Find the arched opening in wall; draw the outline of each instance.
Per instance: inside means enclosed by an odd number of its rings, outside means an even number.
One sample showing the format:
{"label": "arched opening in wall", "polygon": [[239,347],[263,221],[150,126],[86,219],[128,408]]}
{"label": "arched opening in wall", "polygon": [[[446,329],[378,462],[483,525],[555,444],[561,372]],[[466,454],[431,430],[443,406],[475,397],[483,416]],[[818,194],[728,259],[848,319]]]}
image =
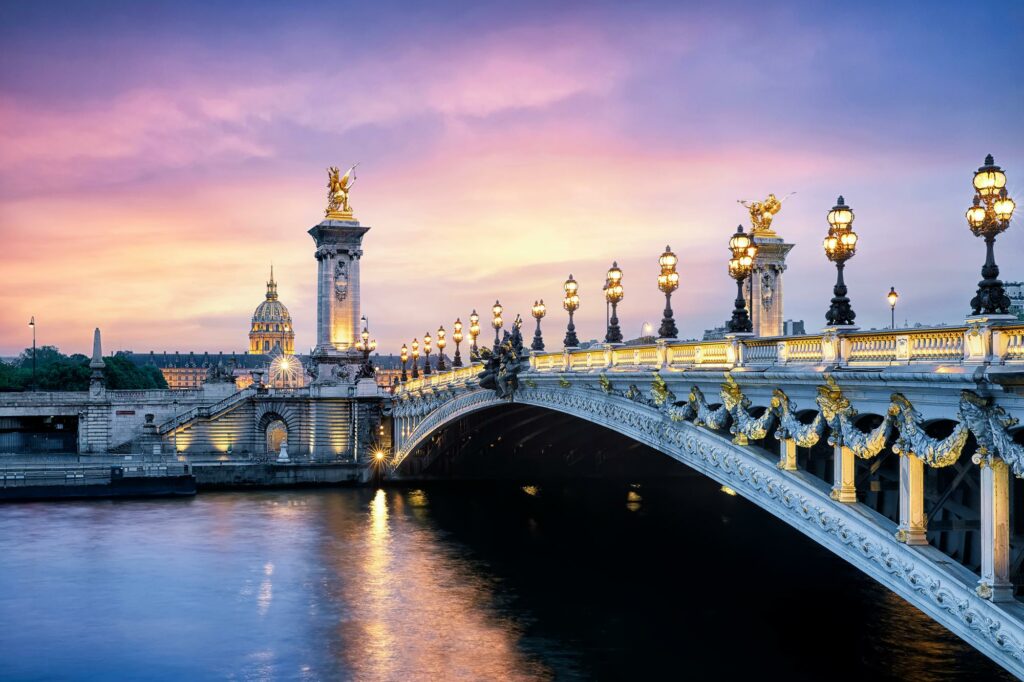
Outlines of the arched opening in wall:
{"label": "arched opening in wall", "polygon": [[287,442],[288,438],[288,432],[286,423],[281,418],[275,418],[268,423],[266,427],[265,433],[266,455],[276,455],[280,450],[282,443]]}
{"label": "arched opening in wall", "polygon": [[[925,491],[924,500],[928,542],[976,573],[980,566],[980,525],[981,491],[979,467],[971,461],[971,456],[977,449],[977,442],[971,433],[957,461],[945,467],[924,466]],[[927,435],[937,439],[944,439],[952,433],[958,423],[954,420],[943,419],[930,422],[925,425]]]}

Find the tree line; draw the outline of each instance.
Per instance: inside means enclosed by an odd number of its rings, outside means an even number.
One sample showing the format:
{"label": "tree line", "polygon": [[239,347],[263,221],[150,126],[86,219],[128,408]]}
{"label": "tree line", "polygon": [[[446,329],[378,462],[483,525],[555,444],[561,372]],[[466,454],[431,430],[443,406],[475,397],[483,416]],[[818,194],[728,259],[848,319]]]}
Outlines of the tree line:
{"label": "tree line", "polygon": [[[90,358],[81,354],[63,355],[57,347],[44,345],[35,350],[35,387],[40,390],[84,391],[88,389],[91,372],[88,366]],[[106,387],[110,389],[165,389],[169,387],[159,368],[150,365],[139,366],[122,356],[104,357],[105,367],[103,371]],[[0,362],[0,391],[16,391],[33,390],[33,350],[28,348],[12,362]]]}

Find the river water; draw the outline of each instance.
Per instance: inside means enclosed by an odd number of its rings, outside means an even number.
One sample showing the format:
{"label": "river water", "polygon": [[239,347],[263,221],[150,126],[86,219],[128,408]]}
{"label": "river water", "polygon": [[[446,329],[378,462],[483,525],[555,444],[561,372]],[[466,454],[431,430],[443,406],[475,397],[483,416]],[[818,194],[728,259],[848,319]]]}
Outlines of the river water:
{"label": "river water", "polygon": [[725,679],[1009,679],[998,668],[902,600],[772,517],[698,476],[654,483],[466,484],[417,488],[339,489],[203,494],[192,499],[7,504],[0,507],[0,676],[4,680],[65,679],[125,680],[284,679],[336,680]]}

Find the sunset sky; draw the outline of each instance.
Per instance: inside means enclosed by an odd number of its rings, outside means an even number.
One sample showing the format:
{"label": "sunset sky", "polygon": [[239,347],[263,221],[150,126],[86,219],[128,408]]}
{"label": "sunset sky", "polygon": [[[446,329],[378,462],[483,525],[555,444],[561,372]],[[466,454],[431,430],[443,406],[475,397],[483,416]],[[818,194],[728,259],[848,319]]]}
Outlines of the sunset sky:
{"label": "sunset sky", "polygon": [[[0,6],[0,355],[15,354],[32,342],[27,320],[36,315],[40,343],[87,353],[95,325],[103,330],[105,351],[244,351],[250,315],[262,298],[271,261],[303,353],[315,343],[316,263],[307,230],[324,216],[326,167],[361,162],[351,202],[367,233],[362,264],[363,308],[383,352],[502,299],[509,320],[542,296],[551,310],[545,324],[549,346],[559,346],[565,324],[560,285],[571,271],[581,283],[582,306],[576,319],[582,340],[604,336],[603,278],[613,259],[625,271],[620,316],[627,339],[661,316],[662,300],[656,288],[657,259],[666,243],[680,256],[681,287],[674,300],[681,337],[696,337],[729,316],[735,291],[726,271],[728,237],[748,216],[736,200],[795,192],[775,219],[776,230],[795,245],[786,274],[786,318],[804,319],[810,331],[822,328],[835,272],[822,253],[826,213],[841,192],[855,211],[860,250],[846,268],[850,294],[862,328],[889,324],[885,295],[893,284],[901,294],[897,319],[929,323],[962,321],[977,283],[985,247],[965,226],[972,173],[988,152],[1007,170],[1009,191],[1024,205],[1024,3],[558,3],[445,3],[5,2]],[[1016,224],[996,244],[1004,280],[1024,280],[1024,230]]]}

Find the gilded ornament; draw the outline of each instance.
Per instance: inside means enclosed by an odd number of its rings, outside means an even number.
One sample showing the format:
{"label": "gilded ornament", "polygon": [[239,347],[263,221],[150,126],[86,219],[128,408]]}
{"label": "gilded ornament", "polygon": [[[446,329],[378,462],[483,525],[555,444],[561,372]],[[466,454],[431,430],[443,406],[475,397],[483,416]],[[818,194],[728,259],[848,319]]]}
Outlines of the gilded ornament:
{"label": "gilded ornament", "polygon": [[666,383],[659,373],[655,372],[652,379],[651,394],[654,404],[660,407],[665,404],[673,396]]}
{"label": "gilded ornament", "polygon": [[338,168],[333,166],[328,169],[328,204],[324,215],[329,219],[354,221],[352,209],[349,203],[349,192],[356,179],[354,172],[359,163],[352,165],[342,177]]}
{"label": "gilded ornament", "polygon": [[599,376],[599,383],[602,390],[606,394],[611,394],[612,390],[612,386],[610,381],[605,373],[601,373]]}

